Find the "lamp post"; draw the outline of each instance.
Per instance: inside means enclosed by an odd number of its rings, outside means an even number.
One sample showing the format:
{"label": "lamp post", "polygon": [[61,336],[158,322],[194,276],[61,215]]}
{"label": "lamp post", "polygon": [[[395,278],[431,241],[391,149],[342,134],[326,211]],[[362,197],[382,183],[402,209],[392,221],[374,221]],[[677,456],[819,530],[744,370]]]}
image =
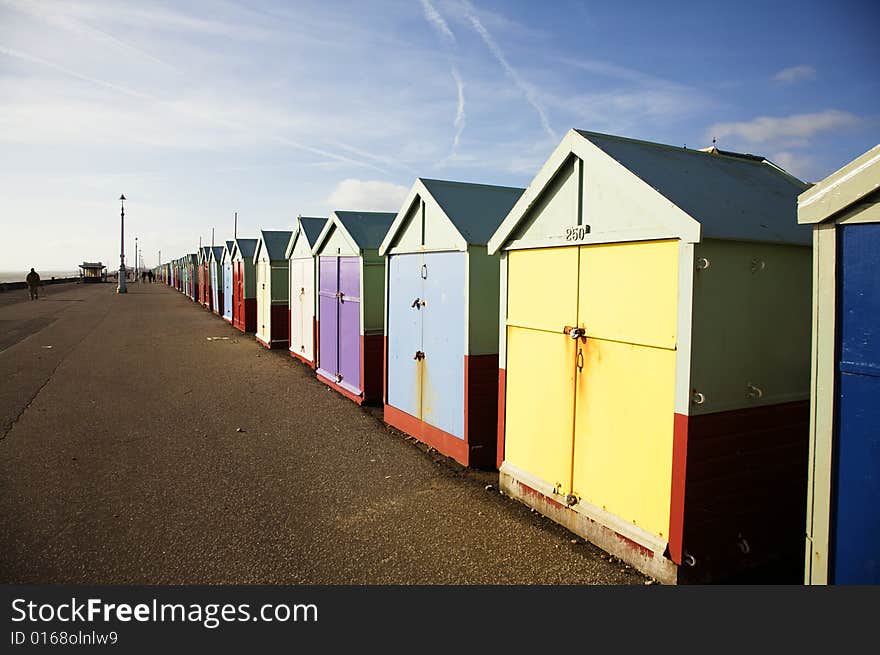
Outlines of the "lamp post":
{"label": "lamp post", "polygon": [[120,195],[121,207],[121,234],[120,257],[120,267],[118,275],[118,282],[117,293],[127,293],[125,274],[124,251],[124,203],[125,199],[124,195]]}

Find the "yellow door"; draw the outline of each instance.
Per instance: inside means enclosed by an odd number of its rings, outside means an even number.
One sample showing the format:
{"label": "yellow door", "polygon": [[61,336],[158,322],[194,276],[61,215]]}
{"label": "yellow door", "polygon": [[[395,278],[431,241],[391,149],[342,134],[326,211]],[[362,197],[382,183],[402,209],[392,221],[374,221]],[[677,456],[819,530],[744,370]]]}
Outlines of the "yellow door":
{"label": "yellow door", "polygon": [[578,251],[576,247],[515,251],[508,254],[508,293],[505,427],[505,461],[566,493],[571,485],[572,442],[574,411],[575,344],[564,332],[566,326],[577,325]]}
{"label": "yellow door", "polygon": [[579,326],[585,329],[585,337],[577,341],[575,423],[572,491],[582,499],[652,533],[668,539],[673,432],[678,273],[678,241],[649,242],[582,246],[580,252],[578,304]]}

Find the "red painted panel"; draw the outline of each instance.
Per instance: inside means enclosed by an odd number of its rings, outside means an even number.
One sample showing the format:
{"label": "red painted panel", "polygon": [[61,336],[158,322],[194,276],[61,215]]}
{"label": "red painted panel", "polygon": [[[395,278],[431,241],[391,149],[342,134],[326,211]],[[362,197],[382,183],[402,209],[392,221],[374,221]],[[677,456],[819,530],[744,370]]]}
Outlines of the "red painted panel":
{"label": "red painted panel", "polygon": [[318,380],[347,398],[351,400],[359,405],[363,404],[364,400],[362,396],[356,395],[345,389],[334,382],[324,377],[320,373],[315,376]]}
{"label": "red painted panel", "polygon": [[244,308],[244,332],[256,332],[257,314],[257,303],[256,298],[244,298],[243,302]]}
{"label": "red painted panel", "polygon": [[383,375],[384,335],[361,335],[361,381],[364,398],[364,402],[368,404],[377,404],[381,402],[384,395]]}
{"label": "red painted panel", "polygon": [[291,357],[296,359],[307,365],[314,370],[315,367],[315,363],[309,360],[301,354],[288,350]]}
{"label": "red painted panel", "polygon": [[465,388],[464,407],[464,437],[468,447],[470,465],[479,468],[493,468],[497,456],[498,420],[498,390],[499,374],[497,354],[465,356],[464,364],[465,368],[464,381]]}
{"label": "red painted panel", "polygon": [[498,374],[498,399],[497,403],[498,411],[498,423],[497,446],[496,466],[500,469],[504,459],[505,428],[506,386],[506,369],[500,368]]}
{"label": "red painted panel", "polygon": [[669,543],[669,558],[679,566],[682,562],[685,491],[688,433],[688,416],[675,413],[674,418],[672,465],[672,476],[670,514]]}
{"label": "red painted panel", "polygon": [[316,316],[313,320],[314,329],[313,334],[314,344],[314,348],[313,352],[314,356],[314,368],[318,368],[319,352],[319,322]]}
{"label": "red painted panel", "polygon": [[382,399],[383,405],[387,404],[388,374],[387,376],[388,366],[388,347],[387,336],[383,335],[383,379],[382,386],[383,390]]}
{"label": "red painted panel", "polygon": [[454,459],[464,466],[469,466],[469,450],[465,441],[443,431],[390,405],[384,405],[384,418],[385,422],[433,447],[439,452]]}
{"label": "red painted panel", "polygon": [[689,582],[728,578],[749,570],[772,566],[774,571],[794,572],[792,582],[797,582],[798,571],[802,577],[809,428],[809,401],[796,402],[690,417],[688,422],[683,534],[683,549],[696,559],[695,567],[682,567],[683,580]]}
{"label": "red painted panel", "polygon": [[271,332],[270,336],[272,348],[289,348],[290,314],[287,303],[284,304],[272,304],[270,309],[271,315]]}

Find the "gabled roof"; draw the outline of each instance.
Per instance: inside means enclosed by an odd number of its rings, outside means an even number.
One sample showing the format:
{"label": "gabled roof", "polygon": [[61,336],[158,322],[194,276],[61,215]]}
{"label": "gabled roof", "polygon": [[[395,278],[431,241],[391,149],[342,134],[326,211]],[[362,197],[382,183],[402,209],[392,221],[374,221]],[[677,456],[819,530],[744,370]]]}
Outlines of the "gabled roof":
{"label": "gabled roof", "polygon": [[842,167],[800,195],[798,201],[798,221],[803,224],[818,223],[838,214],[856,203],[869,200],[868,196],[877,193],[880,188],[880,145],[877,145],[851,162]]}
{"label": "gabled roof", "polygon": [[312,249],[313,254],[317,254],[318,251],[334,225],[342,231],[344,235],[356,249],[363,250],[378,248],[397,214],[381,212],[368,212],[334,211],[326,222]]}
{"label": "gabled roof", "polygon": [[789,242],[809,245],[812,241],[811,234],[797,227],[795,198],[809,186],[760,156],[731,156],[720,151],[706,152],[585,131],[577,130],[580,135],[598,147],[696,220],[701,223],[703,238]]}
{"label": "gabled roof", "polygon": [[381,245],[379,253],[384,254],[393,242],[396,234],[405,227],[405,222],[411,206],[417,196],[424,194],[432,199],[458,232],[466,245],[486,245],[491,237],[525,190],[520,188],[421,178],[417,179]]}
{"label": "gabled roof", "polygon": [[262,230],[261,231],[253,257],[255,263],[264,248],[270,261],[281,260],[285,259],[285,251],[292,234],[292,231]]}
{"label": "gabled roof", "polygon": [[[657,197],[659,206],[675,210],[665,213],[674,232],[692,242],[707,238],[809,245],[812,241],[809,232],[798,226],[796,219],[796,197],[809,186],[760,156],[729,153],[715,149],[702,151],[580,130],[570,130],[489,241],[489,252],[495,252],[505,244],[519,224],[542,198],[542,192],[573,155],[596,166],[604,167],[619,180],[623,190],[629,185],[647,198]],[[585,166],[585,221],[588,221],[590,170]]]}
{"label": "gabled roof", "polygon": [[224,246],[211,246],[212,259],[216,261],[221,261],[223,256],[224,250]]}
{"label": "gabled roof", "polygon": [[301,237],[305,239],[307,249],[311,250],[317,239],[320,235],[324,226],[328,220],[327,218],[298,216],[296,227],[292,233],[285,251],[285,257],[289,259],[293,253],[297,239]]}
{"label": "gabled roof", "polygon": [[234,257],[236,253],[240,253],[243,259],[252,259],[257,245],[257,239],[243,238],[234,239],[233,254]]}
{"label": "gabled roof", "polygon": [[319,236],[328,219],[325,217],[299,217],[298,221],[307,239],[309,246],[313,245]]}

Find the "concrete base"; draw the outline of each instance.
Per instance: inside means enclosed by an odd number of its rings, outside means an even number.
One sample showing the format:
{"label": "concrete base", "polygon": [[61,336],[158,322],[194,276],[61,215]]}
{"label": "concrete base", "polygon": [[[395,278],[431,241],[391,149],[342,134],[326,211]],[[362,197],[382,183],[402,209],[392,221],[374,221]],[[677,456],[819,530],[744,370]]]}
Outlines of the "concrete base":
{"label": "concrete base", "polygon": [[505,462],[499,471],[499,486],[502,491],[647,575],[664,584],[678,584],[678,566],[664,555],[667,544],[656,537],[625,523],[613,515],[582,501],[571,507],[565,506],[563,497],[555,494],[549,486],[526,473]]}

